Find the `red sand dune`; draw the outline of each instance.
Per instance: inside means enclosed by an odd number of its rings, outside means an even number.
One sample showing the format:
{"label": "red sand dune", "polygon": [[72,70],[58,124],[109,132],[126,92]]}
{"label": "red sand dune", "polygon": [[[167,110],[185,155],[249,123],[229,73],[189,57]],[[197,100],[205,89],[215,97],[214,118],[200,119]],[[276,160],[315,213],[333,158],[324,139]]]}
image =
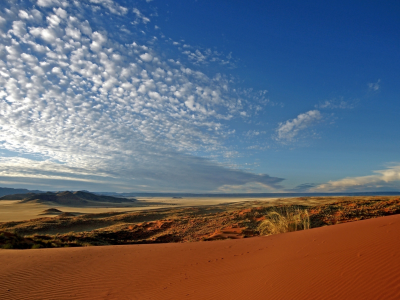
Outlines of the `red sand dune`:
{"label": "red sand dune", "polygon": [[0,250],[0,299],[400,299],[400,215],[392,216],[266,237],[194,243],[95,247],[77,248],[25,250]]}

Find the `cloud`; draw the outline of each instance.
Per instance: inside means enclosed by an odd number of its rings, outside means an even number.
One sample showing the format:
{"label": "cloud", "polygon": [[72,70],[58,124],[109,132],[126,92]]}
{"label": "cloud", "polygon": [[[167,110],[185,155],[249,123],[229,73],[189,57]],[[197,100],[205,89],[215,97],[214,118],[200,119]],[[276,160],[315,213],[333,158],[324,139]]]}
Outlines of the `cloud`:
{"label": "cloud", "polygon": [[17,36],[22,38],[26,33],[25,23],[21,21],[14,21],[12,27],[12,33]]}
{"label": "cloud", "polygon": [[340,99],[336,99],[326,100],[322,102],[317,105],[315,105],[316,108],[321,109],[350,109],[354,108],[355,102],[351,103],[347,101],[344,101],[341,97]]}
{"label": "cloud", "polygon": [[244,133],[244,135],[248,137],[256,137],[261,135],[266,134],[266,131],[252,130],[250,130]]}
{"label": "cloud", "polygon": [[[262,185],[263,190],[280,189],[283,179],[263,174],[256,174],[223,166],[204,158],[168,152],[160,152],[143,156],[144,161],[125,161],[123,167],[121,161],[115,161],[103,162],[101,167],[84,164],[79,167],[72,167],[49,160],[39,161],[17,157],[4,159],[0,159],[0,179],[11,182],[25,178],[25,182],[41,182],[47,183],[55,181],[68,181],[71,187],[82,187],[82,183],[90,184],[98,190],[112,190],[116,187],[123,190],[135,190],[152,191],[156,190],[173,191],[221,191],[221,187],[224,191],[234,191],[242,186]],[[170,156],[167,161],[165,155]],[[112,166],[106,164],[118,164]]]}
{"label": "cloud", "polygon": [[313,125],[317,122],[323,118],[319,110],[312,110],[305,113],[299,115],[295,118],[279,124],[279,126],[276,131],[277,133],[277,140],[284,141],[292,141],[299,133],[301,131]]}
{"label": "cloud", "polygon": [[43,7],[49,7],[53,6],[60,5],[60,1],[58,0],[38,0],[37,3],[38,6]]}
{"label": "cloud", "polygon": [[109,174],[98,172],[95,174],[97,178],[103,177],[103,180],[88,179],[88,176],[93,175],[88,169],[64,166],[50,160],[38,161],[26,158],[18,157],[8,157],[6,158],[0,158],[0,163],[1,167],[0,176],[15,177],[26,177],[48,179],[76,180],[90,182],[99,182],[106,183],[106,177],[109,177]]}
{"label": "cloud", "polygon": [[29,15],[26,11],[22,10],[20,10],[18,14],[18,16],[22,19],[29,19],[33,17]]}
{"label": "cloud", "polygon": [[137,18],[136,25],[139,22],[144,22],[142,23],[146,24],[151,21],[150,20],[150,19],[142,14],[137,8],[134,8],[133,11],[135,14]]}
{"label": "cloud", "polygon": [[182,40],[178,42],[171,39],[167,39],[167,43],[168,42],[177,47],[181,52],[183,54],[187,57],[190,62],[196,65],[208,65],[211,63],[217,63],[221,65],[230,66],[228,67],[232,68],[236,67],[236,62],[232,55],[232,51],[227,55],[222,52],[208,48],[205,48],[194,46],[187,44]]}
{"label": "cloud", "polygon": [[41,28],[35,28],[30,31],[33,35],[35,35],[40,36],[43,40],[49,43],[51,43],[55,41],[57,37],[57,35],[55,31],[50,28],[45,28],[47,29]]}
{"label": "cloud", "polygon": [[119,15],[125,15],[128,11],[128,9],[127,8],[115,3],[113,0],[89,0],[90,3],[101,5],[109,10],[111,13]]}
{"label": "cloud", "polygon": [[374,83],[368,83],[368,86],[371,91],[378,91],[380,88],[380,81],[382,80],[378,79],[378,81]]}
{"label": "cloud", "polygon": [[224,193],[266,193],[271,191],[270,186],[259,182],[250,182],[252,183],[248,183],[241,185],[224,185],[218,188],[215,192]]}
{"label": "cloud", "polygon": [[342,179],[334,181],[330,181],[326,183],[319,185],[310,189],[310,191],[315,192],[341,192],[364,191],[378,191],[380,190],[385,191],[396,190],[400,190],[400,165],[394,165],[384,170],[380,170],[374,171],[374,175],[363,176],[357,177],[349,177]]}
{"label": "cloud", "polygon": [[143,61],[148,62],[152,61],[153,58],[152,55],[149,54],[149,53],[145,53],[141,55],[140,56],[140,57]]}
{"label": "cloud", "polygon": [[58,9],[54,9],[54,11],[56,14],[58,16],[63,19],[66,19],[68,15],[66,11],[65,10],[61,8],[56,8]]}
{"label": "cloud", "polygon": [[2,25],[6,23],[6,19],[1,16],[0,17],[0,26],[4,26]]}
{"label": "cloud", "polygon": [[286,189],[286,191],[291,192],[306,192],[318,185],[317,184],[311,183],[303,183],[305,184],[301,184],[295,187],[290,189]]}
{"label": "cloud", "polygon": [[114,2],[110,0],[92,0],[88,2],[42,0],[38,6],[27,7],[24,1],[15,1],[9,8],[13,13],[9,24],[16,24],[0,37],[0,118],[0,147],[14,154],[13,158],[0,159],[0,175],[3,181],[22,180],[44,184],[52,182],[61,186],[69,185],[81,187],[83,182],[98,190],[104,189],[143,190],[182,190],[191,191],[214,190],[223,185],[243,185],[256,182],[272,189],[277,188],[283,179],[234,169],[216,160],[198,157],[196,153],[217,154],[221,157],[231,150],[223,142],[234,131],[226,121],[237,118],[240,123],[242,113],[250,116],[257,110],[251,107],[228,77],[222,74],[208,76],[195,68],[191,68],[179,61],[168,58],[144,37],[140,40],[137,36],[128,41],[119,39],[119,27],[110,21],[111,17],[105,14],[94,23],[90,21],[101,12],[92,9],[94,5],[128,19],[133,15]]}

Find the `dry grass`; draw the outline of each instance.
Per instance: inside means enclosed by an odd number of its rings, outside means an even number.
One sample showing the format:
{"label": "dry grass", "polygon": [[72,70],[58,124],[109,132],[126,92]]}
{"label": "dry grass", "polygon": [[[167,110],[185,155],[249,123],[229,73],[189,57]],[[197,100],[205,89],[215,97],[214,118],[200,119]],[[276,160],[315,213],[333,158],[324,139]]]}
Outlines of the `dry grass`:
{"label": "dry grass", "polygon": [[288,207],[276,207],[266,215],[266,219],[261,222],[258,228],[260,235],[269,235],[282,233],[308,229],[310,228],[310,218],[307,210],[292,206]]}

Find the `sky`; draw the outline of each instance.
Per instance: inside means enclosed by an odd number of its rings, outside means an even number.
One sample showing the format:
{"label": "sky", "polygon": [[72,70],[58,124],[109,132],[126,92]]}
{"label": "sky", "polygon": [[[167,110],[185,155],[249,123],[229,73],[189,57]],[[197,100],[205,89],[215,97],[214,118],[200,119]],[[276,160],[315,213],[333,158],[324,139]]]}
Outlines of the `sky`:
{"label": "sky", "polygon": [[282,1],[140,0],[134,1],[100,0],[1,0],[0,5],[0,186],[47,190],[81,190],[119,192],[264,193],[273,192],[371,192],[400,191],[400,18],[400,1]]}

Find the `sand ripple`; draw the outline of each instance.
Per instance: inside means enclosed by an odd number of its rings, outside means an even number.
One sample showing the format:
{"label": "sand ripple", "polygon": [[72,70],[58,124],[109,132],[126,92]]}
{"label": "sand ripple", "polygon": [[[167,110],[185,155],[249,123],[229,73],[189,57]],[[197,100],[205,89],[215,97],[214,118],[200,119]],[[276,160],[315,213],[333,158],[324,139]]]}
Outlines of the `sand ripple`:
{"label": "sand ripple", "polygon": [[355,222],[272,236],[233,240],[176,244],[140,245],[28,250],[0,250],[0,299],[400,299],[400,215]]}

